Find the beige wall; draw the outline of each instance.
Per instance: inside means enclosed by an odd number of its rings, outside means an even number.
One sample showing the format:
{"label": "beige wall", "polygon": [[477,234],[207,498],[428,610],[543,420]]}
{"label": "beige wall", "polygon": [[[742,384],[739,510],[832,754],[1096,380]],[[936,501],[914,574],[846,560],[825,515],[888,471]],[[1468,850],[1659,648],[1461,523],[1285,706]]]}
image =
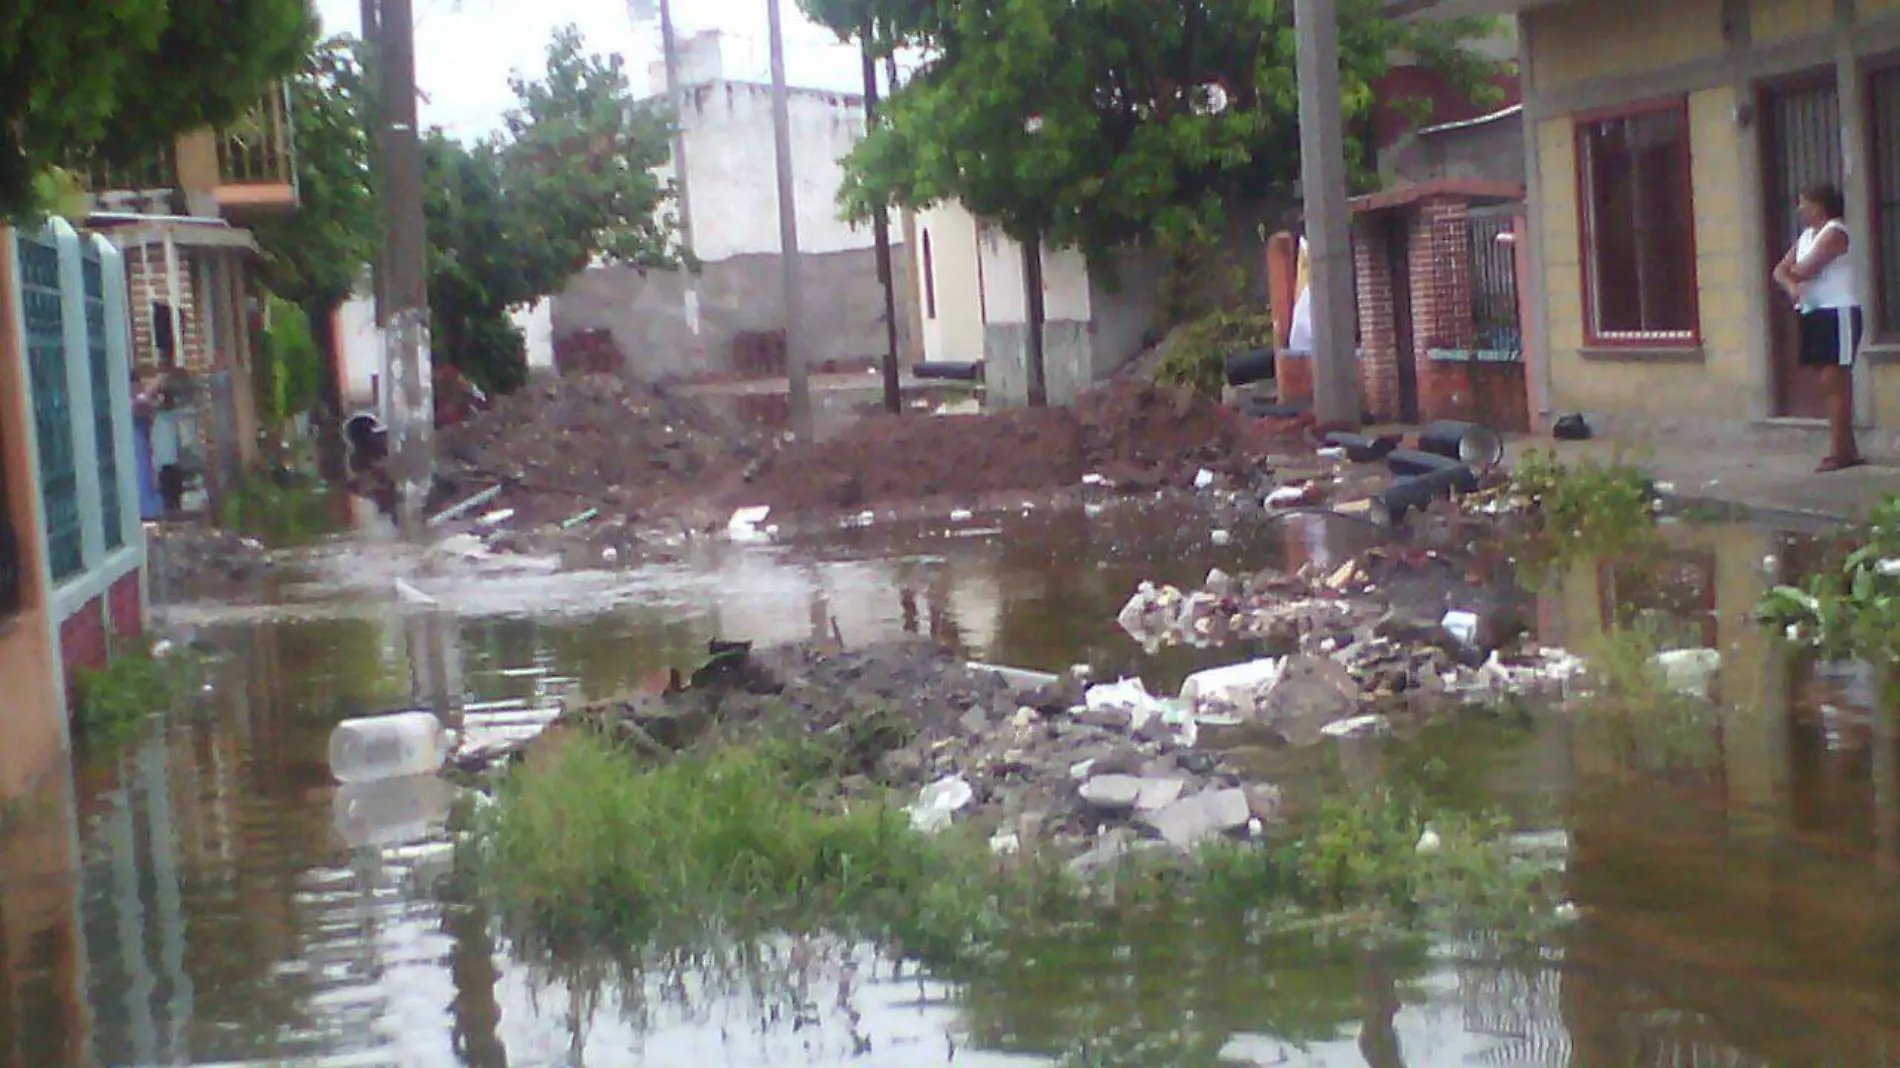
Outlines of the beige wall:
{"label": "beige wall", "polygon": [[[0,708],[0,800],[18,797],[30,790],[63,758],[66,743],[49,624],[47,594],[42,581],[42,531],[35,492],[37,477],[26,432],[31,416],[15,324],[11,252],[0,251],[0,469],[4,469],[9,514],[5,517],[21,543],[25,587],[23,611],[8,620],[0,620],[0,680],[4,680],[5,692]],[[0,250],[11,250],[12,231],[0,227]]]}
{"label": "beige wall", "polygon": [[[1666,4],[1621,0],[1571,0],[1524,13],[1533,195],[1540,230],[1538,280],[1527,303],[1527,319],[1541,311],[1549,343],[1549,407],[1556,411],[1588,411],[1657,420],[1745,422],[1774,410],[1765,337],[1768,258],[1763,250],[1758,125],[1745,118],[1759,83],[1801,72],[1831,73],[1837,53],[1832,0],[1747,0],[1748,50],[1731,53],[1722,31],[1722,0],[1679,0]],[[1579,114],[1671,98],[1685,98],[1689,112],[1701,345],[1697,354],[1586,351],[1575,131]],[[1900,429],[1900,364],[1870,360],[1863,384],[1864,414],[1886,429]],[[1864,0],[1855,6],[1865,31],[1847,34],[1854,50],[1872,57],[1900,39],[1900,0]],[[1855,212],[1855,177],[1849,165],[1849,209]],[[1882,336],[1880,356],[1900,350]]]}
{"label": "beige wall", "polygon": [[[917,237],[914,247],[915,276],[919,281],[919,300],[923,310],[923,339],[925,360],[967,362],[983,359],[985,310],[983,305],[985,280],[979,268],[979,249],[976,220],[958,204],[948,203],[920,214],[916,221]],[[926,264],[926,235],[930,254]],[[934,290],[934,317],[930,300]]]}

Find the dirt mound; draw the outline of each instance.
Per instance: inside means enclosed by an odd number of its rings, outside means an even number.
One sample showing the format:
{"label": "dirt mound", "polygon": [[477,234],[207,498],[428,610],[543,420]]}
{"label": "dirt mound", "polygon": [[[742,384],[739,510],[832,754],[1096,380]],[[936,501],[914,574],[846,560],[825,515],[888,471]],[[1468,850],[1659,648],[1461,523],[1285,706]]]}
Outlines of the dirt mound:
{"label": "dirt mound", "polygon": [[1118,487],[1132,489],[1189,484],[1200,467],[1227,468],[1243,463],[1250,443],[1243,419],[1207,397],[1136,380],[1120,380],[1084,395],[1071,408],[1017,409],[979,415],[868,417],[834,438],[810,446],[790,446],[765,463],[746,491],[747,501],[793,512],[856,508],[942,497],[973,506],[988,495],[1010,491],[1046,491],[1075,487],[1086,473],[1098,472]]}
{"label": "dirt mound", "polygon": [[711,480],[743,468],[761,454],[762,444],[755,435],[722,419],[697,401],[612,374],[600,373],[547,379],[498,400],[494,408],[439,434],[443,471],[461,491],[470,492],[500,481],[510,485],[503,502],[536,518],[552,518],[594,505],[614,511],[650,508],[701,488]]}

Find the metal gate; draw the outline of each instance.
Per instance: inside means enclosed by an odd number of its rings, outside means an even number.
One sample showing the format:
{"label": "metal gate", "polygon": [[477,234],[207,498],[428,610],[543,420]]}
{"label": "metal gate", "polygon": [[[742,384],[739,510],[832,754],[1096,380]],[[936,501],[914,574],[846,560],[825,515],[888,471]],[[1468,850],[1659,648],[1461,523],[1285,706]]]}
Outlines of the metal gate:
{"label": "metal gate", "polygon": [[49,236],[21,234],[17,240],[20,293],[33,403],[49,561],[55,583],[77,574],[84,567],[75,444],[72,429],[74,415],[68,375],[64,314],[57,246]]}

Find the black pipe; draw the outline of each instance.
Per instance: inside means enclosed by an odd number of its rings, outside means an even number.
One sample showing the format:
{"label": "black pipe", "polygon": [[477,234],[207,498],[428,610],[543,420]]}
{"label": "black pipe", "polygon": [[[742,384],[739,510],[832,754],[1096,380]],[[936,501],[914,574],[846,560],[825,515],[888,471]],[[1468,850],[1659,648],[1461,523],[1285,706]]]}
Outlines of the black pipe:
{"label": "black pipe", "polygon": [[1275,377],[1275,357],[1272,349],[1262,348],[1227,356],[1224,362],[1226,380],[1229,385],[1241,386]]}
{"label": "black pipe", "polygon": [[983,377],[982,361],[971,362],[920,362],[912,366],[912,377],[919,379],[952,380],[959,381],[975,381]]}
{"label": "black pipe", "polygon": [[1470,467],[1456,460],[1439,455],[1415,450],[1395,450],[1386,456],[1387,465],[1394,474],[1404,477],[1414,477],[1435,474],[1442,472],[1455,472],[1452,483],[1462,492],[1473,492],[1479,488],[1479,477]]}
{"label": "black pipe", "polygon": [[1370,463],[1384,458],[1397,449],[1400,440],[1395,436],[1371,437],[1363,434],[1341,431],[1335,431],[1327,434],[1323,440],[1327,446],[1344,448],[1349,459],[1356,463]]}
{"label": "black pipe", "polygon": [[1465,492],[1476,488],[1476,477],[1466,466],[1456,463],[1413,476],[1400,479],[1370,500],[1373,519],[1385,526],[1395,526],[1402,522],[1409,511],[1427,506],[1435,498],[1448,495],[1454,491]]}
{"label": "black pipe", "polygon": [[1278,403],[1255,397],[1243,398],[1242,405],[1242,412],[1250,417],[1264,419],[1268,418],[1281,419],[1294,418],[1305,414],[1305,409],[1300,405]]}
{"label": "black pipe", "polygon": [[1476,423],[1448,420],[1432,422],[1422,430],[1418,438],[1418,447],[1422,451],[1453,459],[1475,468],[1490,469],[1502,462],[1504,454],[1504,443],[1500,436],[1488,428]]}

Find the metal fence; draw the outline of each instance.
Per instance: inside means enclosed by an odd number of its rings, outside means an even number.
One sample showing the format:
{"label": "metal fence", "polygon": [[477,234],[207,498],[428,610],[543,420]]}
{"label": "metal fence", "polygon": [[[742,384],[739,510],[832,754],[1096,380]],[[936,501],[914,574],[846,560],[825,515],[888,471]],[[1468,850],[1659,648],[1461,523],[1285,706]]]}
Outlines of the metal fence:
{"label": "metal fence", "polygon": [[45,515],[48,558],[55,583],[83,570],[82,521],[73,426],[74,412],[68,374],[68,362],[58,246],[50,234],[21,235],[18,245],[20,293],[39,456],[41,492]]}
{"label": "metal fence", "polygon": [[1511,213],[1473,210],[1468,219],[1467,242],[1469,261],[1471,305],[1473,321],[1473,349],[1513,360],[1522,359],[1522,337],[1515,263],[1512,247],[1500,239],[1513,231],[1514,217]]}

